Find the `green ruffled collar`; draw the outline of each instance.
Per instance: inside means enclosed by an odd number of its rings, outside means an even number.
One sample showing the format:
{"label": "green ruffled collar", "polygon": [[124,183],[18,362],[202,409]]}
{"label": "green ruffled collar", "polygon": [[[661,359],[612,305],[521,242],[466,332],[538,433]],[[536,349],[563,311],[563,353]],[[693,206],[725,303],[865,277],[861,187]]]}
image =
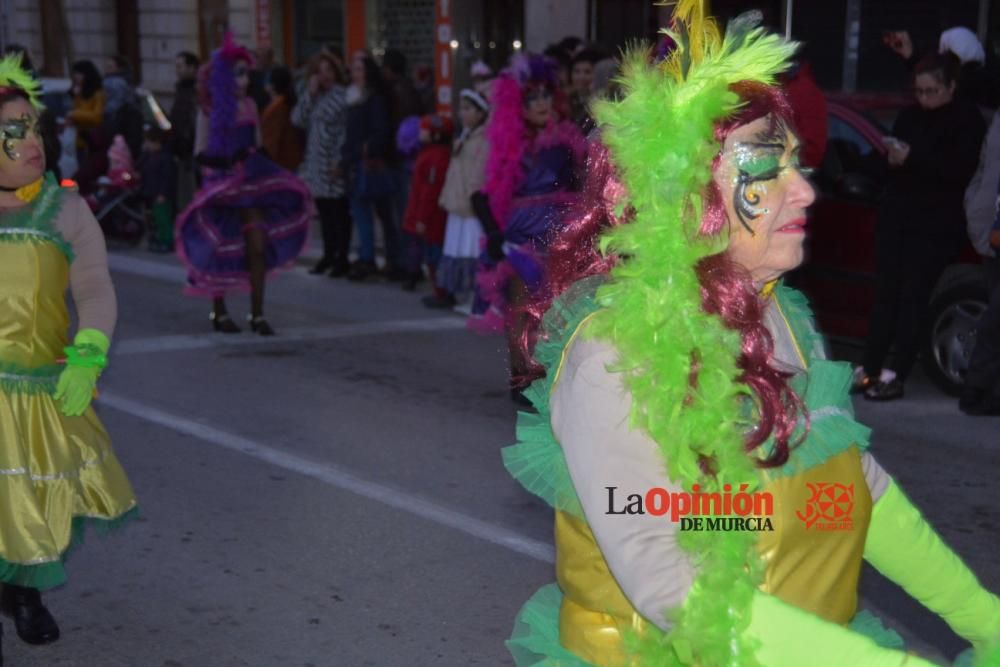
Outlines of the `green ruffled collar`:
{"label": "green ruffled collar", "polygon": [[41,191],[33,201],[16,211],[0,216],[0,242],[52,242],[66,255],[68,261],[72,262],[74,255],[71,245],[56,228],[54,222],[60,211],[64,201],[63,190],[56,181],[53,173],[49,172],[45,175]]}

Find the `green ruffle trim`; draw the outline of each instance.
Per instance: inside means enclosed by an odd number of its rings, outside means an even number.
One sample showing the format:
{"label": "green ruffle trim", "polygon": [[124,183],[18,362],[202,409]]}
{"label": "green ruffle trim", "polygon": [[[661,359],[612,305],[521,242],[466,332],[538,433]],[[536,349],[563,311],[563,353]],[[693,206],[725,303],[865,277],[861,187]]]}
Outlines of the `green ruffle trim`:
{"label": "green ruffle trim", "polygon": [[[596,276],[580,282],[555,301],[543,320],[543,335],[535,349],[535,359],[546,368],[547,376],[533,383],[525,392],[538,414],[519,412],[517,422],[517,444],[504,448],[501,453],[507,470],[527,490],[557,509],[583,519],[582,510],[570,477],[563,452],[552,431],[549,400],[563,352],[583,320],[600,308],[593,297],[605,278]],[[803,352],[809,354],[809,370],[793,380],[792,387],[804,402],[810,414],[809,433],[784,466],[768,470],[768,476],[775,478],[799,474],[822,464],[853,446],[863,452],[869,447],[871,430],[855,420],[849,390],[852,379],[852,369],[848,363],[827,360],[824,340],[812,324],[813,317],[806,298],[798,291],[779,285],[774,294]],[[806,425],[803,420],[796,435],[801,434]],[[769,449],[773,444],[773,439],[761,446]]]}
{"label": "green ruffle trim", "polygon": [[24,565],[11,563],[0,557],[0,582],[43,590],[50,589],[65,583],[66,579],[65,563],[72,552],[84,542],[85,527],[89,526],[96,533],[102,537],[118,529],[124,524],[138,516],[138,507],[134,507],[115,519],[100,519],[88,517],[74,517],[72,521],[70,543],[57,560],[36,565]]}
{"label": "green ruffle trim", "polygon": [[[592,667],[590,663],[584,661],[561,646],[559,627],[559,612],[563,595],[557,583],[551,583],[542,587],[523,605],[516,618],[512,634],[506,645],[518,667]],[[878,617],[866,610],[860,610],[847,626],[849,630],[868,637],[883,648],[901,650],[905,649],[905,643],[898,633],[884,625]],[[665,634],[650,623],[646,629],[646,640],[656,644],[665,657],[666,662],[652,664],[671,664],[676,657],[675,648],[670,646]],[[629,640],[637,641],[633,634]]]}
{"label": "green ruffle trim", "polygon": [[544,500],[552,507],[583,519],[583,511],[570,476],[563,452],[552,431],[549,401],[563,353],[582,322],[599,308],[593,296],[606,279],[603,275],[580,280],[556,300],[543,317],[540,338],[534,350],[534,357],[546,370],[546,376],[532,383],[524,393],[536,410],[536,414],[519,411],[516,429],[518,443],[502,450],[503,462],[508,471],[525,489]]}
{"label": "green ruffle trim", "polygon": [[50,242],[57,246],[70,263],[75,257],[71,246],[56,228],[54,222],[60,211],[64,201],[63,190],[51,172],[47,172],[40,193],[33,202],[13,213],[5,215],[0,221],[0,242]]}
{"label": "green ruffle trim", "polygon": [[559,613],[563,595],[557,583],[551,583],[541,588],[523,605],[516,618],[511,638],[505,644],[512,656],[517,667],[593,667],[591,664],[581,659],[563,647],[560,642]]}
{"label": "green ruffle trim", "polygon": [[32,369],[27,369],[12,363],[0,362],[0,391],[11,394],[52,394],[55,390],[59,375],[64,367],[57,364],[44,366]]}
{"label": "green ruffle trim", "polygon": [[[787,463],[780,468],[768,470],[769,477],[781,477],[795,475],[820,465],[853,446],[862,452],[869,448],[871,429],[856,421],[849,391],[852,380],[852,370],[849,363],[828,360],[824,340],[813,325],[813,316],[806,299],[800,292],[780,285],[773,296],[784,315],[803,353],[808,355],[808,371],[794,378],[791,383],[793,389],[806,405],[810,421],[807,437],[797,447]],[[792,442],[796,441],[805,431],[805,421],[801,420]],[[773,444],[772,438],[761,447],[768,451]]]}

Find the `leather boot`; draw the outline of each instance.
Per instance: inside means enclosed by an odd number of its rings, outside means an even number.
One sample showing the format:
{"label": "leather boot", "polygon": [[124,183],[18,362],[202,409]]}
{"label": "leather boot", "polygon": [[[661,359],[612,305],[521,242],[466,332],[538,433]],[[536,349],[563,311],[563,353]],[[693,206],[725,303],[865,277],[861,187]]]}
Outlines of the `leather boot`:
{"label": "leather boot", "polygon": [[42,603],[39,591],[36,589],[4,584],[0,602],[3,612],[14,619],[16,631],[21,640],[27,643],[37,645],[50,643],[59,639],[60,634],[59,629],[53,617]]}

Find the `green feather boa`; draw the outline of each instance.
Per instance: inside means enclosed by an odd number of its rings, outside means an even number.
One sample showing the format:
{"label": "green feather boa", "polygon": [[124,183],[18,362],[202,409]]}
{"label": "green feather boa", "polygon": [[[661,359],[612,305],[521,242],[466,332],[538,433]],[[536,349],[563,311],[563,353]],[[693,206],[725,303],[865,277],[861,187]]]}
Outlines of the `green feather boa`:
{"label": "green feather boa", "polygon": [[[633,223],[614,228],[601,239],[601,251],[624,257],[596,296],[602,308],[589,329],[590,335],[610,341],[620,354],[617,366],[633,399],[632,427],[644,429],[658,444],[671,478],[686,485],[699,484],[704,492],[745,483],[753,490],[760,484],[752,461],[743,451],[746,422],[741,419],[741,403],[751,392],[739,382],[740,333],[727,329],[718,317],[704,313],[695,266],[702,258],[723,251],[728,238],[698,238],[703,194],[712,177],[711,164],[721,148],[714,139],[714,124],[737,111],[740,101],[729,86],[742,80],[773,84],[775,76],[787,67],[796,46],[738,19],[720,42],[713,26],[680,20],[671,35],[679,47],[668,62],[651,68],[645,50],[626,54],[623,66],[624,99],[596,104],[594,112],[628,195],[623,205],[634,209]],[[689,554],[699,573],[668,634],[652,631],[628,639],[630,651],[641,665],[758,666],[752,643],[745,638],[751,600],[764,572],[753,533],[681,532],[681,545]],[[698,463],[703,457],[714,459],[717,475],[707,479]],[[693,359],[701,366],[697,389],[688,388]]]}

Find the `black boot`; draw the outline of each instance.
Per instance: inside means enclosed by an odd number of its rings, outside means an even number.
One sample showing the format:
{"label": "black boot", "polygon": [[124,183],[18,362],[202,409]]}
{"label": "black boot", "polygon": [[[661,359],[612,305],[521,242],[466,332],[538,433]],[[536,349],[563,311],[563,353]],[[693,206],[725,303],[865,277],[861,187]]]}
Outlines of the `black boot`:
{"label": "black boot", "polygon": [[36,589],[4,584],[0,602],[3,612],[13,618],[18,636],[26,643],[37,645],[50,643],[59,639],[60,634],[59,629],[53,617],[42,603],[39,591]]}
{"label": "black boot", "polygon": [[326,255],[323,256],[309,271],[310,274],[316,275],[324,273],[333,267],[334,261]]}

